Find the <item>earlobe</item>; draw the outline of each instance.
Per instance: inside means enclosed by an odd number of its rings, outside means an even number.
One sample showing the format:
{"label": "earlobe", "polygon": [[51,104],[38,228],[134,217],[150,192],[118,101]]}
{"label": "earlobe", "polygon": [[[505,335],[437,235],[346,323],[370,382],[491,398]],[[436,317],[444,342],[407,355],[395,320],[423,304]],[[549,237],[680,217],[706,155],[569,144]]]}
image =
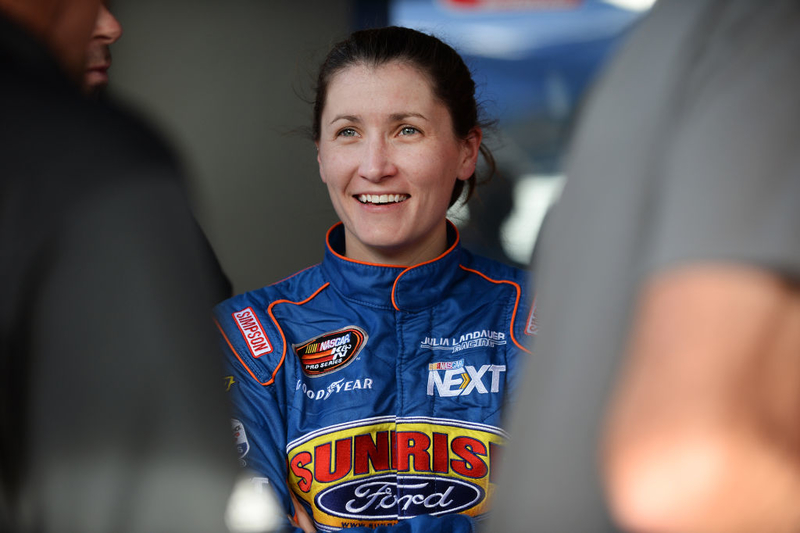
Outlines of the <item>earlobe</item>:
{"label": "earlobe", "polygon": [[463,180],[467,180],[475,171],[476,166],[482,140],[482,131],[480,127],[476,127],[471,130],[463,141],[462,163],[461,170],[458,175],[458,179]]}
{"label": "earlobe", "polygon": [[317,151],[316,157],[317,163],[318,161],[319,172],[321,179],[323,183],[327,183],[324,175],[322,162],[321,161],[319,150],[319,143],[315,142],[316,151]]}

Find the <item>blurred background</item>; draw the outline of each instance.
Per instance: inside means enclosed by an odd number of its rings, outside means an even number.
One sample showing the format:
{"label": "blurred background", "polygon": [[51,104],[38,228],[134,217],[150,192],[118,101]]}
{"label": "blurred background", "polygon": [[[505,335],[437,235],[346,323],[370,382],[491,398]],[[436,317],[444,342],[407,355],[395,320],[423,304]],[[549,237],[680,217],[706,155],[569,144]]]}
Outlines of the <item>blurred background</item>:
{"label": "blurred background", "polygon": [[392,24],[412,27],[436,35],[458,49],[472,70],[487,119],[496,121],[486,141],[496,157],[500,175],[479,189],[467,206],[450,212],[470,250],[513,264],[528,266],[543,216],[563,185],[562,164],[572,125],[586,91],[633,24],[655,0],[225,0],[114,0],[110,7],[125,28],[123,38],[113,46],[110,92],[150,120],[178,151],[188,173],[191,199],[196,215],[238,293],[275,282],[322,259],[325,232],[337,219],[319,176],[314,146],[309,131],[315,71],[330,46],[356,29]]}

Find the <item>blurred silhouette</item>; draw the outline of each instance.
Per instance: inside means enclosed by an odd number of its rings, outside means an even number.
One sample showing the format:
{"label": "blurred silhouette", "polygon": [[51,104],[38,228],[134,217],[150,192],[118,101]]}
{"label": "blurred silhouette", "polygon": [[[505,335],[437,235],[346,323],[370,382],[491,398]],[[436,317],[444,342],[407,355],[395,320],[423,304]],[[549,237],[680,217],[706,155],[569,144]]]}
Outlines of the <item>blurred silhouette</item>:
{"label": "blurred silhouette", "polygon": [[217,289],[208,247],[189,211],[179,169],[168,149],[141,122],[111,104],[87,100],[81,92],[88,42],[98,16],[99,0],[0,0],[0,323],[0,531],[74,532],[224,531],[223,515],[236,473],[235,458],[229,438],[227,412],[209,311]]}
{"label": "blurred silhouette", "polygon": [[796,146],[800,117],[800,3],[790,0],[755,2],[748,0],[659,1],[603,76],[583,115],[568,164],[566,189],[544,231],[537,280],[540,335],[511,424],[511,435],[493,515],[485,530],[511,532],[597,531],[722,532],[797,531],[800,526],[800,387],[800,289],[800,162]]}

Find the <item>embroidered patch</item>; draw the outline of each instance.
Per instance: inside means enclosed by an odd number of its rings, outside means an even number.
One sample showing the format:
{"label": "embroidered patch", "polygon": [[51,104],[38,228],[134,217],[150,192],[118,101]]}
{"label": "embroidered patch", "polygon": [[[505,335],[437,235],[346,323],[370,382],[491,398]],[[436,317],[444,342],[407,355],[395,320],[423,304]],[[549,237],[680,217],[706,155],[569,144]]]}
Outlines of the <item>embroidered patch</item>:
{"label": "embroidered patch", "polygon": [[538,326],[536,316],[536,299],[534,298],[528,318],[527,323],[525,330],[525,335],[537,335],[538,331]]}
{"label": "embroidered patch", "polygon": [[237,419],[231,419],[232,428],[235,442],[236,449],[239,455],[239,458],[242,459],[246,456],[250,448],[245,429],[242,423]]}
{"label": "embroidered patch", "polygon": [[429,364],[427,390],[427,395],[443,397],[467,396],[475,391],[479,394],[491,394],[500,392],[502,374],[506,372],[506,366],[485,364],[479,367],[464,364],[464,359],[456,361],[440,362]]}
{"label": "embroidered patch", "polygon": [[300,360],[304,373],[311,377],[334,372],[346,366],[354,360],[366,343],[368,337],[365,331],[355,326],[348,327],[321,335],[293,347]]}
{"label": "embroidered patch", "polygon": [[257,358],[264,354],[272,352],[273,349],[259,320],[251,306],[234,313],[232,315],[238,326],[253,356]]}

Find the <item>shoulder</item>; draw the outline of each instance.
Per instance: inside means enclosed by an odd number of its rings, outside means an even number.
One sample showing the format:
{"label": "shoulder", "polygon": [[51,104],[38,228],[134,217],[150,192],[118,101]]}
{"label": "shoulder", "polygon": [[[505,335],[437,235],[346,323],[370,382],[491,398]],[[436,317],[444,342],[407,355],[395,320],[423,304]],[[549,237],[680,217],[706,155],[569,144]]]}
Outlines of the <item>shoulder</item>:
{"label": "shoulder", "polygon": [[21,77],[16,84],[4,88],[0,111],[3,121],[0,131],[0,141],[4,148],[4,156],[0,164],[0,173],[3,179],[4,196],[13,195],[19,201],[32,206],[31,219],[53,219],[69,212],[75,212],[82,202],[92,202],[93,197],[125,198],[129,192],[156,190],[152,198],[161,198],[161,190],[180,191],[182,186],[180,170],[167,145],[147,126],[132,114],[110,103],[89,101],[70,86],[54,84],[50,86]]}
{"label": "shoulder", "polygon": [[464,271],[472,275],[469,279],[473,286],[482,285],[489,290],[493,288],[506,299],[509,311],[509,318],[513,336],[518,339],[536,335],[538,328],[536,322],[536,298],[533,283],[533,277],[530,272],[463,250],[460,266]]}
{"label": "shoulder", "polygon": [[4,160],[1,164],[11,177],[24,171],[27,176],[53,188],[68,181],[70,188],[79,190],[122,181],[138,181],[139,176],[151,174],[150,169],[168,167],[177,171],[177,163],[167,145],[159,135],[134,114],[112,101],[95,101],[87,99],[74,88],[64,83],[47,84],[20,76],[16,83],[4,87],[3,94],[6,98],[0,104],[3,120],[0,136],[4,146]]}
{"label": "shoulder", "polygon": [[530,275],[527,271],[478,255],[472,253],[466,249],[462,249],[462,255],[460,263],[460,267],[465,270],[473,272],[495,281],[502,282],[507,282],[517,284],[524,288],[528,286],[530,281]]}
{"label": "shoulder", "polygon": [[219,303],[214,309],[217,326],[229,351],[229,362],[245,371],[254,379],[263,385],[268,385],[272,383],[278,370],[283,366],[287,351],[284,328],[276,319],[272,311],[274,305],[281,302],[299,302],[309,297],[321,282],[322,277],[319,265],[314,265],[272,285],[238,295]]}

